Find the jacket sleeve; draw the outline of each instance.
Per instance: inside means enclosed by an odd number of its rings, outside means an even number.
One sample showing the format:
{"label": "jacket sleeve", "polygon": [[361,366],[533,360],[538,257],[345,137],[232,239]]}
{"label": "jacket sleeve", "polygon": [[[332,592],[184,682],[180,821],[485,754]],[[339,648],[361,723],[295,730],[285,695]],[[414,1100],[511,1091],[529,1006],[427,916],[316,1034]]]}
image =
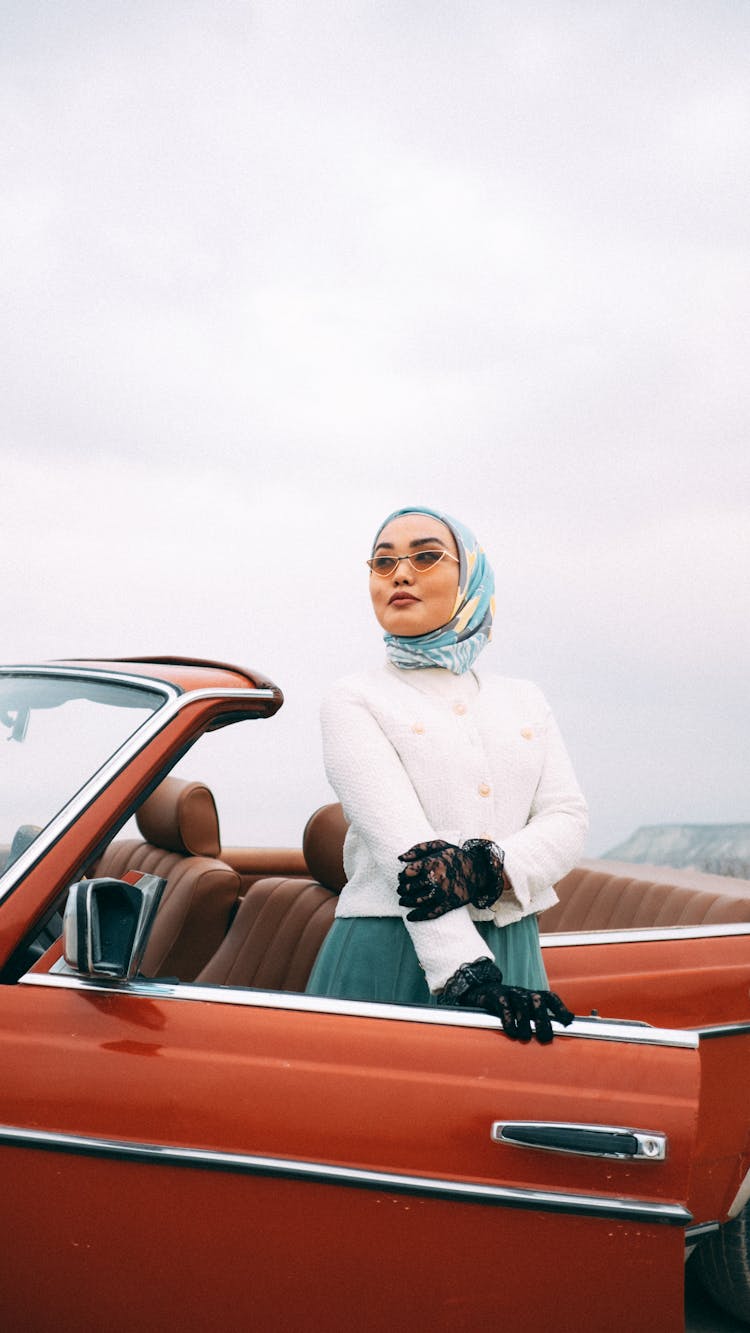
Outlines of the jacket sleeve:
{"label": "jacket sleeve", "polygon": [[398,856],[419,842],[440,838],[456,842],[459,835],[452,830],[437,830],[431,825],[400,758],[362,696],[354,688],[340,682],[324,699],[321,711],[324,762],[328,779],[340,800],[347,819],[366,844],[372,857],[393,887],[394,913],[402,916],[431,991],[439,991],[462,964],[493,955],[476,928],[466,907],[458,908],[430,922],[407,923],[405,910],[398,905],[397,877],[403,866]]}
{"label": "jacket sleeve", "polygon": [[548,705],[543,701],[546,718],[543,764],[525,827],[500,840],[505,853],[505,868],[516,898],[524,909],[528,909],[537,893],[560,880],[576,863],[582,853],[588,828],[588,810],[560,733]]}

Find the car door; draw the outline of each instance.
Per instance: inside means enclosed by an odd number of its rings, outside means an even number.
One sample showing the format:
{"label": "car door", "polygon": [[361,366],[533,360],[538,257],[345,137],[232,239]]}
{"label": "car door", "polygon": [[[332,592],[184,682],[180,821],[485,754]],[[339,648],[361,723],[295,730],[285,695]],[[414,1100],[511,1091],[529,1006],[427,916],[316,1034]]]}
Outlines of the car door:
{"label": "car door", "polygon": [[[704,1235],[740,1211],[750,1197],[750,1002],[750,923],[740,921],[677,927],[634,928],[542,936],[547,971],[552,984],[580,1014],[588,1012],[594,1003],[609,1015],[689,1031],[699,1039],[700,1087],[699,1125],[693,1153],[688,1205],[696,1220],[692,1235]],[[746,1255],[738,1248],[736,1254],[737,1271],[747,1274]]]}
{"label": "car door", "polygon": [[511,1043],[489,1015],[317,999],[291,995],[138,981],[130,984],[83,981],[57,969],[29,975],[0,994],[0,1148],[4,1170],[1,1321],[6,1328],[156,1327],[385,1330],[393,1327],[660,1330],[682,1327],[683,1254],[692,1219],[687,1202],[701,1095],[696,1034],[581,1020],[546,1047]]}

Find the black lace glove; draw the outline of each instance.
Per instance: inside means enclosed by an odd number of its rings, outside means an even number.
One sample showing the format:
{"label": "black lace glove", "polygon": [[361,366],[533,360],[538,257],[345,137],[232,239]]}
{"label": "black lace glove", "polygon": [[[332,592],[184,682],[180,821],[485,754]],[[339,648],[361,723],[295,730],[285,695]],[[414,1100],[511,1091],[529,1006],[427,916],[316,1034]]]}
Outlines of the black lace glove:
{"label": "black lace glove", "polygon": [[405,866],[398,876],[400,906],[413,908],[406,917],[408,921],[422,921],[434,919],[469,902],[478,908],[488,908],[499,898],[504,884],[503,867],[504,856],[501,849],[487,839],[471,839],[459,847],[440,840],[418,843],[398,858]]}
{"label": "black lace glove", "polygon": [[548,1044],[553,1038],[551,1018],[568,1027],[575,1017],[553,991],[535,990],[505,985],[499,968],[490,959],[482,958],[473,963],[462,966],[449,980],[444,989],[437,997],[438,1004],[480,1008],[500,1018],[505,1034],[511,1038],[526,1042],[534,1035],[539,1044]]}

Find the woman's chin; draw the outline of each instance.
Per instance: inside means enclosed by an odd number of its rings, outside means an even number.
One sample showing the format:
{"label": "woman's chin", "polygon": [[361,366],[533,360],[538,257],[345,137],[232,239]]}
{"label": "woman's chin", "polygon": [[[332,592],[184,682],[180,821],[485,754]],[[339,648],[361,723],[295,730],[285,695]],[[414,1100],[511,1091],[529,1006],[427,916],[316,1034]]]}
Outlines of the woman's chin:
{"label": "woman's chin", "polygon": [[429,623],[425,624],[417,623],[417,618],[407,612],[399,612],[388,616],[381,622],[385,630],[390,634],[406,638],[416,638],[430,632],[435,627]]}

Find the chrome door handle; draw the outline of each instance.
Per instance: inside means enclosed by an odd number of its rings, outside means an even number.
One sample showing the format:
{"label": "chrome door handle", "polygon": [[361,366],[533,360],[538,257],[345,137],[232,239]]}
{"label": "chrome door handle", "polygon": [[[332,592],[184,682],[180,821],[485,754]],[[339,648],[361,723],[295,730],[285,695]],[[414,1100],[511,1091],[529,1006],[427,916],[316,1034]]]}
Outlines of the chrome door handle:
{"label": "chrome door handle", "polygon": [[491,1136],[493,1141],[515,1146],[582,1155],[631,1160],[663,1161],[667,1154],[667,1136],[662,1133],[612,1126],[565,1122],[497,1121],[492,1124]]}

